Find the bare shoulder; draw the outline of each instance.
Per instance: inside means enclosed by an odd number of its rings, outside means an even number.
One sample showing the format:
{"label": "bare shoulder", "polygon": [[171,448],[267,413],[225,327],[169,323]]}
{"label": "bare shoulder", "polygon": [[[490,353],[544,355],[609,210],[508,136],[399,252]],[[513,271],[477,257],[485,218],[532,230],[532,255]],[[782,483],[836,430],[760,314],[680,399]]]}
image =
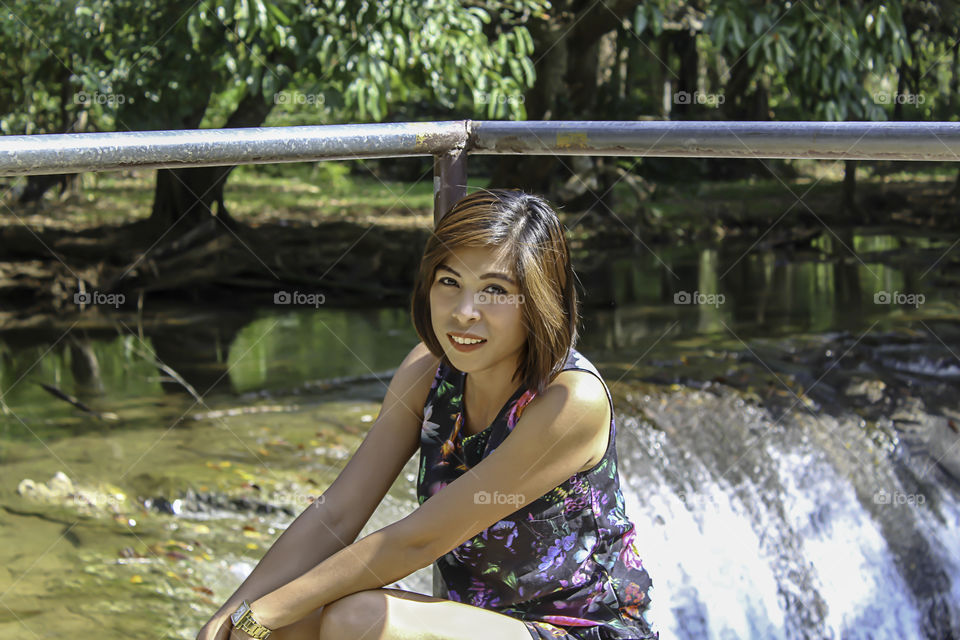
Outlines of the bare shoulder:
{"label": "bare shoulder", "polygon": [[556,375],[544,392],[544,400],[556,406],[562,406],[564,422],[571,421],[581,433],[583,438],[589,439],[592,454],[580,471],[588,470],[600,461],[606,451],[609,439],[609,425],[612,418],[606,390],[602,381],[591,372],[580,370],[565,370]]}
{"label": "bare shoulder", "polygon": [[583,399],[597,398],[605,403],[607,399],[606,391],[604,385],[598,377],[589,371],[573,369],[568,369],[557,374],[551,382],[547,385],[547,389],[558,386],[576,394]]}
{"label": "bare shoulder", "polygon": [[418,342],[410,351],[401,363],[393,377],[385,402],[400,401],[406,406],[418,413],[422,413],[422,409],[430,390],[437,368],[440,363],[440,358],[432,354],[423,342]]}

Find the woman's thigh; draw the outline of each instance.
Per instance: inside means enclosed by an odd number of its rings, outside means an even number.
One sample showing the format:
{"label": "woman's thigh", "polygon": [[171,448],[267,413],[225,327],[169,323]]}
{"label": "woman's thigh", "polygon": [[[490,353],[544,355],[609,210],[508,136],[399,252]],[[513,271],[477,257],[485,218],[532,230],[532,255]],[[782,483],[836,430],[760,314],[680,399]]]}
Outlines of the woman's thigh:
{"label": "woman's thigh", "polygon": [[531,640],[531,634],[524,623],[516,618],[474,606],[403,590],[383,588],[364,591],[346,596],[321,608],[294,625],[276,630],[276,640],[341,640],[345,638],[360,640],[488,640],[492,638],[507,640]]}

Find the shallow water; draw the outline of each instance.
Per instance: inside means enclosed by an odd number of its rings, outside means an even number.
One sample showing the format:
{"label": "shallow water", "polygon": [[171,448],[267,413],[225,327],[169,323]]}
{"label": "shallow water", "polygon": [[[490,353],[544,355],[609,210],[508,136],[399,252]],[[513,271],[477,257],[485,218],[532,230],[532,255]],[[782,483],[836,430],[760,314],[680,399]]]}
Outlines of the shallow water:
{"label": "shallow water", "polygon": [[[655,584],[649,620],[668,638],[932,638],[960,634],[960,562],[958,348],[960,305],[945,254],[953,240],[860,233],[844,239],[825,234],[814,251],[770,251],[747,245],[606,254],[578,269],[587,292],[580,350],[601,368],[615,396],[623,488],[629,516],[637,523],[639,546]],[[287,523],[335,478],[375,418],[392,370],[416,341],[406,309],[274,308],[246,313],[190,306],[148,313],[145,318],[87,315],[69,331],[73,318],[50,318],[47,330],[3,332],[0,436],[0,636],[58,637],[84,630],[106,637],[191,637],[245,576]],[[415,455],[361,535],[384,526],[415,509]],[[16,493],[21,480],[48,483],[58,470],[72,480],[72,498],[45,500]],[[429,594],[429,567],[395,585]],[[97,415],[85,412],[51,394],[40,382],[75,397]],[[166,498],[169,514],[156,510]],[[874,298],[885,292],[895,304]]]}

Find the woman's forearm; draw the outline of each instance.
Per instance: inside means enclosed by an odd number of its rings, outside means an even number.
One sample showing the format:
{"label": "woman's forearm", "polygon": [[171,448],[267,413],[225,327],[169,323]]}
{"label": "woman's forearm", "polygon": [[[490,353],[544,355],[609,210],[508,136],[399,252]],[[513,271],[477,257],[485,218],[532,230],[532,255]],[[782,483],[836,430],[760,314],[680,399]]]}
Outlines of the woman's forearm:
{"label": "woman's forearm", "polygon": [[435,559],[427,549],[413,545],[406,537],[402,523],[395,523],[363,538],[332,555],[298,577],[279,588],[261,597],[254,603],[248,600],[258,621],[270,628],[277,628],[294,623],[320,607],[353,593],[382,587],[392,583],[432,563]]}
{"label": "woman's forearm", "polygon": [[250,574],[237,589],[224,606],[228,608],[235,608],[243,600],[250,602],[293,580],[353,542],[361,529],[347,519],[336,516],[318,500],[303,511],[277,539]]}

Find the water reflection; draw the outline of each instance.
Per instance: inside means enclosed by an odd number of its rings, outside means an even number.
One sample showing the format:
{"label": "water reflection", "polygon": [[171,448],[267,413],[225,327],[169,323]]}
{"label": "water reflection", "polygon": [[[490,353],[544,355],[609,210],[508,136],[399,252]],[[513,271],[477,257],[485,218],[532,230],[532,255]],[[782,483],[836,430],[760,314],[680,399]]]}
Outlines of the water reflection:
{"label": "water reflection", "polygon": [[[719,245],[598,256],[577,268],[585,290],[581,349],[605,369],[616,391],[620,430],[619,446],[628,512],[638,523],[655,586],[656,619],[667,637],[931,637],[950,626],[959,590],[957,481],[960,477],[957,393],[957,291],[943,276],[949,239],[854,233],[837,237],[825,232],[809,246]],[[94,478],[154,491],[171,474],[214,491],[225,476],[259,487],[269,477],[330,466],[308,482],[321,488],[359,438],[384,394],[389,374],[417,340],[406,307],[347,309],[284,306],[254,310],[167,310],[139,319],[120,316],[39,330],[1,333],[0,484],[8,496],[27,473],[46,480],[62,460]],[[414,507],[415,460],[398,482],[407,481],[366,530],[393,522]],[[67,528],[72,514],[38,517],[30,550],[36,558]],[[879,506],[880,492],[927,496],[924,504]],[[330,380],[366,376],[371,384],[340,387],[324,396]],[[102,534],[83,524],[72,533],[85,546]],[[237,544],[230,550],[245,563],[264,549]],[[344,416],[325,405],[301,411],[303,402],[347,402]],[[262,402],[272,404],[257,416],[229,412]],[[408,581],[415,590],[429,591],[429,572]],[[145,518],[156,540],[175,535]],[[91,411],[51,394],[39,382],[55,388]],[[124,599],[130,586],[120,581],[109,598]],[[911,304],[895,293],[924,295],[922,304]],[[34,514],[17,506],[18,527]],[[218,568],[195,559],[197,568],[213,575]],[[188,421],[200,412],[225,418]],[[117,553],[104,542],[98,557]],[[54,554],[65,567],[72,567],[67,554]],[[100,418],[109,411],[120,417],[115,423]]]}

